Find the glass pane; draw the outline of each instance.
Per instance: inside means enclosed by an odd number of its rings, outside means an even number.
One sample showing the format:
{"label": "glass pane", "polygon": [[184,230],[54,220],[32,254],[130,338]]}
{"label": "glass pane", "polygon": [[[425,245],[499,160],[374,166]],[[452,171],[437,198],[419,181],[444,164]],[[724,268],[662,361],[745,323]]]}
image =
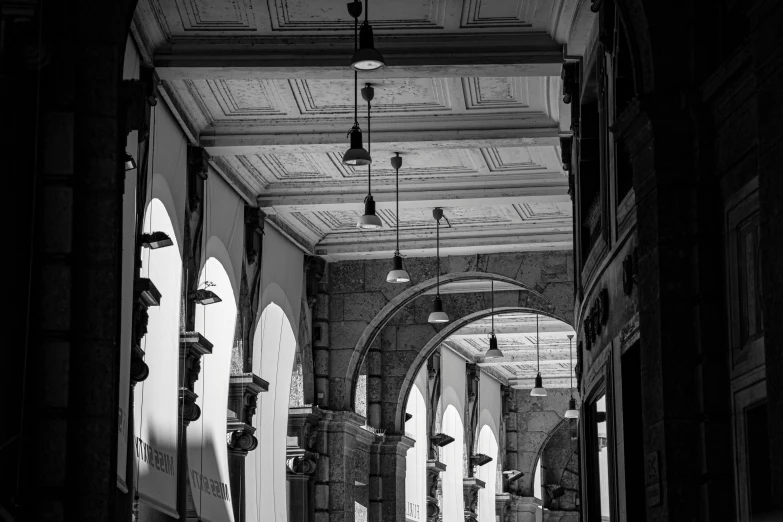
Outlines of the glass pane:
{"label": "glass pane", "polygon": [[594,410],[593,419],[596,445],[595,450],[597,454],[596,460],[598,464],[600,507],[601,521],[607,521],[611,520],[610,504],[609,499],[609,467],[607,437],[606,406],[606,399],[604,394],[593,405]]}

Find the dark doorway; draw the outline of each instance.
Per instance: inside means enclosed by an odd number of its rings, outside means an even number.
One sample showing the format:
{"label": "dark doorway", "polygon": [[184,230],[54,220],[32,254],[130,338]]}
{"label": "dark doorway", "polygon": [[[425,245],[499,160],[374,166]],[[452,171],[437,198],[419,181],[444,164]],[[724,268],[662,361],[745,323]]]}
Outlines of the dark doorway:
{"label": "dark doorway", "polygon": [[627,515],[627,519],[636,522],[646,520],[646,507],[644,465],[643,432],[641,394],[642,382],[640,364],[640,344],[638,341],[621,356],[622,373],[623,435],[625,450],[624,456],[625,462],[625,488]]}

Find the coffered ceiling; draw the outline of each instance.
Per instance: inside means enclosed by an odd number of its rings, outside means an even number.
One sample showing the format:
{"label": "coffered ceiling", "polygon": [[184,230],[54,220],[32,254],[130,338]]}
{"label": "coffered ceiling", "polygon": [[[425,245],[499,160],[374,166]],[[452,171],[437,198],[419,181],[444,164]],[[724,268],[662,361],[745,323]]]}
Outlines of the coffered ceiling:
{"label": "coffered ceiling", "polygon": [[[484,360],[483,355],[489,348],[490,318],[485,318],[469,324],[452,334],[443,344],[470,360],[475,361],[486,370],[515,388],[524,389],[532,389],[537,371],[536,348],[536,314],[515,313],[495,316],[495,330],[499,348],[504,353],[504,358]],[[562,321],[539,315],[539,338],[540,368],[545,388],[569,388],[575,362],[570,360],[568,335],[575,335],[573,328]]]}
{"label": "coffered ceiling", "polygon": [[[214,168],[252,204],[258,204],[269,216],[267,220],[308,251],[331,260],[389,256],[395,247],[394,223],[400,218],[400,248],[408,255],[434,255],[433,207],[442,206],[451,225],[441,224],[444,254],[571,248],[571,206],[560,158],[559,137],[569,133],[570,112],[561,102],[560,71],[575,13],[585,8],[581,0],[370,0],[369,11],[377,48],[384,54],[388,67],[359,75],[359,87],[371,82],[375,90],[372,111],[372,191],[384,229],[368,231],[355,228],[367,190],[367,167],[345,167],[341,162],[354,112],[354,81],[349,62],[353,47],[353,23],[342,0],[139,0],[132,31],[145,62],[155,67],[161,94],[191,142],[208,150]],[[401,153],[399,217],[395,208],[394,173],[388,161],[395,151]],[[367,142],[367,105],[359,98],[359,120]]]}

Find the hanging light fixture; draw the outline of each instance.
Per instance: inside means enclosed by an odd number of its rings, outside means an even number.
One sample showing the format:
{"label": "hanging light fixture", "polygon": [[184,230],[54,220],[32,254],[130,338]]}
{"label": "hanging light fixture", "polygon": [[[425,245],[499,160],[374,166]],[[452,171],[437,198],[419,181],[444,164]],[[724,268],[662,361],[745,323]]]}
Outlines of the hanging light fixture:
{"label": "hanging light fixture", "polygon": [[149,233],[144,233],[140,235],[140,239],[142,246],[152,249],[156,249],[166,247],[173,245],[173,242],[167,234],[161,231],[157,231]]}
{"label": "hanging light fixture", "polygon": [[537,363],[537,368],[538,372],[535,379],[535,383],[534,387],[531,391],[531,396],[547,396],[547,392],[543,385],[540,370],[539,340],[539,317],[537,313],[536,318],[536,341]]}
{"label": "hanging light fixture", "polygon": [[213,292],[205,288],[206,289],[199,289],[189,295],[190,299],[197,303],[197,304],[206,305],[222,302],[222,299]]}
{"label": "hanging light fixture", "polygon": [[433,211],[433,216],[436,221],[436,258],[437,262],[436,281],[436,296],[433,302],[433,310],[429,316],[428,321],[430,323],[444,323],[449,321],[448,315],[443,311],[442,302],[439,292],[439,227],[440,220],[443,216],[443,212],[441,208],[436,207]]}
{"label": "hanging light fixture", "polygon": [[396,172],[396,248],[393,259],[393,269],[388,273],[386,281],[389,283],[404,283],[410,281],[410,277],[406,270],[403,268],[403,264],[399,249],[399,169],[402,165],[402,159],[399,152],[395,152],[395,157],[391,157],[391,164]]}
{"label": "hanging light fixture", "polygon": [[[375,203],[371,193],[371,164],[368,162],[368,194],[365,198],[364,202],[365,206],[365,210],[364,214],[357,223],[357,228],[368,229],[376,229],[382,227],[382,222],[375,212]],[[369,82],[361,91],[363,99],[367,100],[368,106],[367,116],[368,122],[368,157],[371,149],[371,134],[370,121],[371,101],[374,96],[374,90]]]}
{"label": "hanging light fixture", "polygon": [[[368,21],[368,9],[365,9],[365,19],[359,32],[359,44],[354,53],[351,60],[351,64],[354,70],[359,71],[371,71],[379,69],[385,66],[385,61],[382,55],[378,50],[374,48],[374,40],[372,28]],[[361,2],[354,1],[353,4],[359,4],[358,6],[349,4],[349,12],[355,19],[355,29],[358,24],[358,18],[361,13]],[[370,4],[368,0],[367,7]]]}
{"label": "hanging light fixture", "polygon": [[570,374],[571,390],[571,397],[570,397],[568,409],[565,413],[565,418],[579,418],[579,411],[576,407],[576,402],[573,396],[573,367],[572,344],[573,334],[568,334],[569,342],[569,359],[570,363],[569,370]]}
{"label": "hanging light fixture", "polygon": [[495,335],[494,328],[494,279],[491,282],[491,332],[489,342],[490,347],[488,351],[484,354],[484,359],[495,359],[503,357],[503,353],[499,350],[498,345],[497,339]]}
{"label": "hanging light fixture", "polygon": [[127,152],[126,151],[124,158],[124,165],[125,171],[135,170],[137,166],[135,160],[132,155]]}
{"label": "hanging light fixture", "polygon": [[362,133],[359,126],[358,119],[358,97],[356,91],[358,91],[358,75],[355,71],[355,115],[354,124],[348,134],[350,138],[350,148],[345,153],[342,160],[343,164],[355,166],[369,165],[372,161],[371,157],[368,151],[363,148],[362,139]]}

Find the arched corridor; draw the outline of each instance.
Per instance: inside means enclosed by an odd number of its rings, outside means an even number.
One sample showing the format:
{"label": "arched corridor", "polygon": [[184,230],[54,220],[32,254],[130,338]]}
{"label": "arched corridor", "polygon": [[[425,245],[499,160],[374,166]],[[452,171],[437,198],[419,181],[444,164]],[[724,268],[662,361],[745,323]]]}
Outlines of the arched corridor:
{"label": "arched corridor", "polygon": [[783,5],[772,0],[684,0],[677,10],[653,0],[435,0],[420,2],[308,0],[86,0],[70,2],[2,2],[0,30],[7,209],[7,341],[0,377],[4,408],[0,432],[0,520],[115,520],[119,522],[562,522],[682,520],[761,522],[783,519],[783,326],[783,281],[777,257],[783,250],[783,184],[779,175]]}

